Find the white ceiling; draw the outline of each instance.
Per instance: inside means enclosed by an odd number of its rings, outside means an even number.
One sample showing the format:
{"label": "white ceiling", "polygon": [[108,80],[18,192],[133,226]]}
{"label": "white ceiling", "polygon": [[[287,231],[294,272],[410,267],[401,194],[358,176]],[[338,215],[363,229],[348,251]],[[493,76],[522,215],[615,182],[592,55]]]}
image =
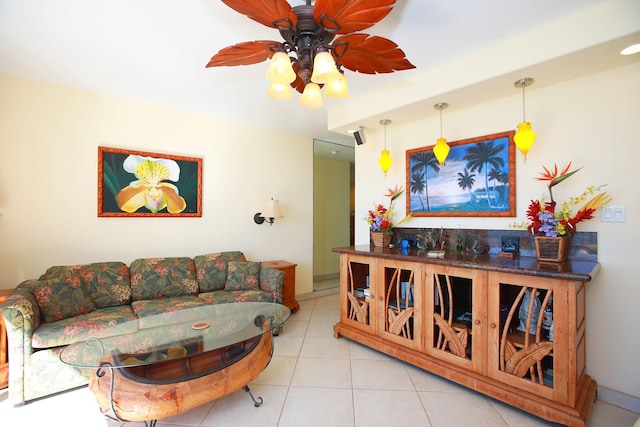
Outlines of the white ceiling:
{"label": "white ceiling", "polygon": [[[265,127],[281,129],[330,141],[347,141],[347,137],[327,131],[327,109],[346,101],[328,100],[321,110],[308,110],[299,106],[295,98],[288,101],[272,101],[266,97],[265,63],[241,67],[204,68],[210,57],[222,48],[239,42],[264,39],[280,40],[278,32],[237,13],[218,0],[0,0],[0,72],[139,101]],[[384,20],[363,32],[389,38],[401,47],[417,69],[382,75],[365,75],[346,71],[352,101],[378,89],[412,77],[474,51],[529,31],[607,1],[599,0],[398,0],[393,10]],[[290,0],[293,6],[305,3],[300,0]]]}

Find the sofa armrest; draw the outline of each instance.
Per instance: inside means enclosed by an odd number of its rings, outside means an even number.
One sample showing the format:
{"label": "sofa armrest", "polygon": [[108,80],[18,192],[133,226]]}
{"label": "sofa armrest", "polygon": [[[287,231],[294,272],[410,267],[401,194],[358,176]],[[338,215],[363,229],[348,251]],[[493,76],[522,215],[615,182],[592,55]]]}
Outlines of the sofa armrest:
{"label": "sofa armrest", "polygon": [[271,293],[274,303],[282,304],[283,300],[283,282],[285,274],[280,270],[268,267],[262,267],[260,270],[260,286],[262,290]]}
{"label": "sofa armrest", "polygon": [[14,289],[4,304],[0,305],[0,311],[4,319],[8,339],[9,359],[9,385],[11,402],[15,405],[24,402],[24,370],[29,356],[33,353],[32,342],[32,336],[36,328],[40,325],[41,317],[39,307],[31,290],[31,285],[36,280],[28,280],[23,282]]}

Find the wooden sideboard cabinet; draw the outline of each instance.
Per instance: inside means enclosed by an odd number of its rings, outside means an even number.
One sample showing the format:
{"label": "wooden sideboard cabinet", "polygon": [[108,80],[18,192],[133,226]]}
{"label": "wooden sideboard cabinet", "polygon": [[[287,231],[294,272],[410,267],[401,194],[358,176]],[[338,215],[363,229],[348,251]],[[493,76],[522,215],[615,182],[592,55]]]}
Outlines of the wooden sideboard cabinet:
{"label": "wooden sideboard cabinet", "polygon": [[285,274],[283,281],[283,305],[284,305],[291,309],[291,313],[296,313],[300,307],[296,299],[296,288],[295,269],[297,264],[282,260],[274,260],[272,261],[268,261],[262,262],[262,266],[273,268],[283,271]]}
{"label": "wooden sideboard cabinet", "polygon": [[[6,388],[8,384],[8,370],[9,366],[8,357],[8,346],[7,342],[6,329],[4,323],[3,317],[0,312],[0,389]],[[12,291],[12,289],[0,289],[0,306],[4,303]]]}
{"label": "wooden sideboard cabinet", "polygon": [[423,256],[402,255],[392,249],[374,252],[367,249],[335,248],[340,254],[340,321],[334,327],[335,338],[343,336],[366,345],[548,420],[571,426],[584,426],[595,398],[596,384],[585,372],[585,284],[600,266],[595,262],[579,264],[587,273],[568,271],[554,272],[555,265],[541,267],[534,258],[519,260],[516,266],[503,264],[496,256],[466,259],[457,257],[434,260]]}

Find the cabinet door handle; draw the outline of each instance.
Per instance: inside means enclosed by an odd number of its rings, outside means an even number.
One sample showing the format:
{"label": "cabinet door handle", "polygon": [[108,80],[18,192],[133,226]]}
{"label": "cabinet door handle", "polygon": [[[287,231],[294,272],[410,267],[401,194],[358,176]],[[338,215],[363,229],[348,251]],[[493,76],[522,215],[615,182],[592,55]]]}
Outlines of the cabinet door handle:
{"label": "cabinet door handle", "polygon": [[491,329],[495,329],[496,328],[496,324],[495,323],[491,323],[490,326]]}
{"label": "cabinet door handle", "polygon": [[475,325],[480,325],[481,321],[480,323],[480,320],[477,319],[474,321]]}

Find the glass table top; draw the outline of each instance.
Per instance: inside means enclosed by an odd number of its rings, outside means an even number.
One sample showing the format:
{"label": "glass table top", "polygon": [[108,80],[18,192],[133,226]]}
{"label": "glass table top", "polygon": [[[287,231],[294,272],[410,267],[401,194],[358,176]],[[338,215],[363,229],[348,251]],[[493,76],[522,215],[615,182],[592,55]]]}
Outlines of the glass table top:
{"label": "glass table top", "polygon": [[71,344],[64,349],[60,355],[60,359],[63,363],[80,368],[98,368],[108,359],[108,364],[116,368],[149,365],[163,360],[184,358],[238,344],[279,328],[289,317],[290,309],[283,305],[271,303],[261,303],[243,302],[203,306],[164,313],[118,324],[102,330],[88,340]]}

